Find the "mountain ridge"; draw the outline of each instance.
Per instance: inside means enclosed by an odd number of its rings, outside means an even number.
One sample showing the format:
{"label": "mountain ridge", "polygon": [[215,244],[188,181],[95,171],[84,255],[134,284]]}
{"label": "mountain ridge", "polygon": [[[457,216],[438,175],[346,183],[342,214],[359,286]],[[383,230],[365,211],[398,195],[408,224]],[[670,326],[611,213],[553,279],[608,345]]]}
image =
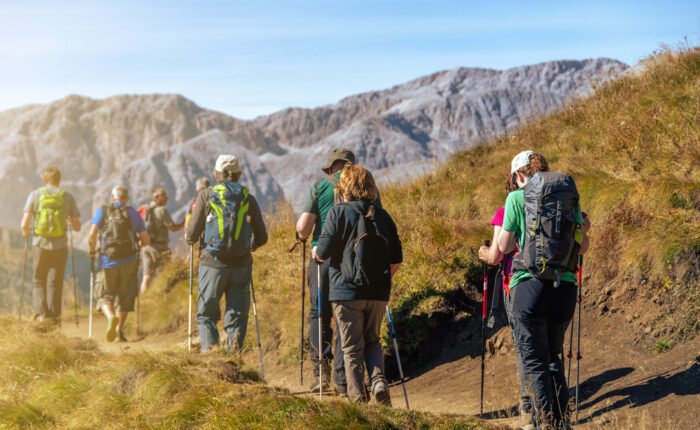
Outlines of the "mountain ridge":
{"label": "mountain ridge", "polygon": [[[30,105],[0,112],[0,192],[8,196],[4,210],[0,212],[0,225],[16,226],[26,195],[40,184],[39,174],[47,165],[56,165],[63,170],[64,184],[76,197],[84,220],[98,206],[108,201],[107,190],[120,181],[131,184],[134,204],[147,200],[151,187],[164,183],[171,197],[170,210],[181,213],[193,192],[196,176],[209,174],[217,153],[245,151],[245,160],[256,167],[242,178],[266,209],[283,200],[292,201],[298,211],[308,186],[321,174],[319,167],[330,147],[347,146],[354,150],[360,162],[371,168],[380,179],[397,179],[406,175],[401,166],[416,172],[425,171],[455,151],[504,133],[535,116],[561,108],[572,97],[586,91],[595,83],[620,75],[628,66],[614,60],[594,59],[579,61],[556,61],[504,70],[465,68],[449,69],[414,79],[387,89],[348,96],[331,105],[314,108],[290,108],[251,120],[242,120],[200,106],[179,94],[117,95],[103,99],[72,95],[47,105]],[[164,156],[173,162],[165,169],[156,169],[154,163]],[[184,144],[197,139],[200,151],[196,155]],[[125,174],[124,169],[138,173],[132,178]],[[182,157],[183,149],[191,158]]]}

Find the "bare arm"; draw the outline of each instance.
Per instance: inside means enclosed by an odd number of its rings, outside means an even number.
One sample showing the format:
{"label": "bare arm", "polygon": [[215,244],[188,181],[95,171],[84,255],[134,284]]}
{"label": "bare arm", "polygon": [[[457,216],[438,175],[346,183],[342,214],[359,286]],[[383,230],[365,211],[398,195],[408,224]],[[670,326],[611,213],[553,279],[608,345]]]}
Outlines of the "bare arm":
{"label": "bare arm", "polygon": [[30,236],[31,232],[31,227],[32,213],[30,212],[24,212],[21,222],[21,228],[23,236],[27,237]]}
{"label": "bare arm", "polygon": [[494,232],[490,247],[484,246],[480,247],[479,252],[479,259],[484,262],[490,265],[497,265],[501,262],[503,258],[503,254],[500,252],[498,242],[499,234],[502,229],[500,226],[494,226]]}
{"label": "bare arm", "polygon": [[177,224],[173,224],[169,227],[169,231],[172,232],[176,232],[184,228],[185,222],[184,222]]}
{"label": "bare arm", "polygon": [[316,222],[316,215],[308,212],[303,212],[300,216],[296,224],[296,230],[300,238],[304,239],[308,238],[311,234],[314,226]]}
{"label": "bare arm", "polygon": [[148,246],[150,245],[150,237],[148,233],[145,230],[141,232],[140,231],[139,236],[141,247]]}
{"label": "bare arm", "polygon": [[396,263],[398,264],[391,264],[390,266],[391,274],[392,278],[394,275],[398,270],[401,265],[401,263]]}
{"label": "bare arm", "polygon": [[90,255],[91,255],[95,254],[96,250],[96,245],[99,228],[96,224],[92,224],[89,233],[88,239],[89,251]]}
{"label": "bare arm", "polygon": [[77,217],[67,217],[67,220],[71,228],[76,232],[80,232],[82,225],[81,220]]}
{"label": "bare arm", "polygon": [[514,251],[515,247],[515,233],[509,232],[507,230],[501,229],[498,236],[498,245],[499,251],[503,254],[507,254]]}

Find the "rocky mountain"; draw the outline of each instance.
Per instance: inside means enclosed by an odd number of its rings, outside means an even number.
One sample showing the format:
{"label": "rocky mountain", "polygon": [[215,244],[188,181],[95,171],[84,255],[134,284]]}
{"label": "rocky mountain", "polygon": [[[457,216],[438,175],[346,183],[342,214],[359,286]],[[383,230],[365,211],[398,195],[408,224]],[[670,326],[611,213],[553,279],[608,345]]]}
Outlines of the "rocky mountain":
{"label": "rocky mountain", "polygon": [[573,95],[587,93],[594,83],[617,76],[628,67],[609,58],[579,61],[556,61],[502,71],[483,69],[462,68],[440,72],[385,90],[365,93],[345,98],[334,105],[311,109],[292,108],[246,122],[200,107],[180,95],[123,95],[100,100],[71,96],[47,105],[31,105],[0,113],[0,192],[6,198],[0,213],[0,225],[17,227],[26,195],[41,183],[37,174],[47,165],[56,165],[63,170],[63,185],[75,195],[84,219],[109,198],[107,190],[117,183],[126,183],[132,190],[132,203],[137,204],[145,202],[152,187],[162,185],[169,189],[171,210],[180,216],[193,191],[195,178],[210,172],[216,155],[225,151],[239,155],[243,158],[243,180],[266,208],[283,199],[291,201],[297,209],[302,205],[306,190],[319,173],[319,165],[330,148],[342,145],[353,149],[361,162],[374,170],[379,177],[395,179],[428,169],[454,151],[506,132],[533,117],[561,108]]}

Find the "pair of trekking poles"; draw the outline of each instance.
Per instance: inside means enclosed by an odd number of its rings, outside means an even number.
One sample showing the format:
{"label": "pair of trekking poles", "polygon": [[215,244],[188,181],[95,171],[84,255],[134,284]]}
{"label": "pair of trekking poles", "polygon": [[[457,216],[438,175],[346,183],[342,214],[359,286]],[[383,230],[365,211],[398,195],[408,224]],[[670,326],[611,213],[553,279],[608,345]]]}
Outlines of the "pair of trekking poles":
{"label": "pair of trekking poles", "polygon": [[[300,385],[303,386],[304,366],[304,346],[305,300],[306,268],[306,240],[298,240],[289,251],[291,254],[300,244],[302,247],[302,264],[301,287],[301,307],[300,330]],[[390,333],[396,357],[400,380],[406,405],[406,409],[410,409],[409,401],[405,384],[405,379],[399,352],[398,344],[392,316],[389,306],[387,304],[386,311]],[[318,328],[318,339],[319,345],[318,349],[319,363],[319,399],[323,398],[323,372],[321,356],[322,330],[322,325],[319,321]],[[321,271],[321,263],[317,262],[317,311],[319,320],[320,320],[322,312],[322,294],[320,273]]]}
{"label": "pair of trekking poles", "polygon": [[[75,268],[72,228],[69,225],[68,229],[69,243],[69,248],[71,267],[73,285],[74,307],[76,328],[79,327],[78,305],[77,292],[77,274]],[[24,300],[25,277],[28,263],[29,245],[29,237],[24,237],[24,253],[21,278],[20,291],[20,301],[18,309],[18,319],[21,320],[22,316]]]}
{"label": "pair of trekking poles", "polygon": [[[580,361],[583,358],[580,352],[582,312],[582,286],[583,256],[578,254],[577,275],[578,284],[577,295],[577,330],[576,371],[575,398],[575,423],[578,422],[579,402]],[[486,336],[487,318],[488,286],[488,264],[482,263],[483,278],[482,299],[481,362],[480,404],[480,415],[483,415],[483,407],[485,368]],[[569,341],[569,350],[567,356],[569,360],[567,379],[567,384],[571,378],[571,374],[573,354],[573,338],[574,324],[572,319],[570,324]],[[491,243],[490,240],[484,240],[484,246],[489,247]],[[493,327],[493,317],[488,323],[489,328]],[[496,285],[494,283],[494,294],[498,294],[495,290]]]}
{"label": "pair of trekking poles", "polygon": [[[193,325],[193,313],[194,279],[194,244],[190,244],[189,257],[189,285],[188,308],[188,354],[192,349]],[[265,381],[264,370],[263,353],[262,348],[258,317],[256,304],[252,271],[251,272],[250,284],[254,319],[255,323],[257,344],[259,354],[260,376]]]}

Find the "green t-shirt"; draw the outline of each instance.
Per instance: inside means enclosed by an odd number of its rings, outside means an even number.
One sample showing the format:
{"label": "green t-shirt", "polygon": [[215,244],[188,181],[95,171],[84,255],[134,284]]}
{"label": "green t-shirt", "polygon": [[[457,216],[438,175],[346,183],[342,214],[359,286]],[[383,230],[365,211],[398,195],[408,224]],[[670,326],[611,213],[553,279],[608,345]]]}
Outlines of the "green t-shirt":
{"label": "green t-shirt", "polygon": [[[505,205],[505,210],[503,224],[503,229],[516,235],[518,247],[525,242],[526,224],[525,209],[524,190],[520,189],[510,193],[507,197]],[[526,270],[516,270],[511,278],[510,287],[511,289],[515,287],[520,283],[532,277],[532,275]],[[561,281],[577,284],[576,274],[572,272],[566,272],[561,275]],[[584,221],[580,207],[578,207],[575,214],[577,224],[583,225]]]}
{"label": "green t-shirt", "polygon": [[[327,214],[334,205],[334,196],[335,184],[327,178],[322,178],[315,182],[310,191],[303,211],[309,213],[316,215],[316,219],[312,238],[311,247],[316,246],[324,225]],[[333,175],[337,181],[340,179],[340,172],[337,172]]]}

